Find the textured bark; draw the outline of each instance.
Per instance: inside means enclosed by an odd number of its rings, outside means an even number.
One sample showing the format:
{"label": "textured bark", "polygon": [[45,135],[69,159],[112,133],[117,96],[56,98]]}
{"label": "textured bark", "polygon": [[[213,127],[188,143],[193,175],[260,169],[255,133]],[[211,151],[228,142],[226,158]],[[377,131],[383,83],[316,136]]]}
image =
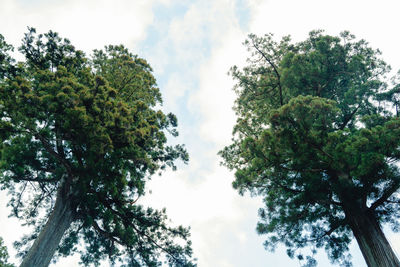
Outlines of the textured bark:
{"label": "textured bark", "polygon": [[49,265],[52,258],[65,232],[70,226],[74,219],[74,215],[70,200],[63,195],[63,190],[59,190],[54,207],[46,224],[34,242],[20,266],[21,267],[44,267]]}
{"label": "textured bark", "polygon": [[369,267],[400,267],[400,263],[396,255],[392,249],[383,232],[378,222],[375,217],[371,214],[365,213],[360,213],[347,216],[354,235],[356,239],[366,262]]}

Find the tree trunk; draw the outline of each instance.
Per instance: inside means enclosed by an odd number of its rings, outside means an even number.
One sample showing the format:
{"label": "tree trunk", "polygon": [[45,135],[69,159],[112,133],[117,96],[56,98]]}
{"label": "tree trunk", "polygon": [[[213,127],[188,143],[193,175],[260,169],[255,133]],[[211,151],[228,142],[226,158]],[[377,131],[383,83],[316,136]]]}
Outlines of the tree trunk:
{"label": "tree trunk", "polygon": [[369,267],[400,267],[400,263],[396,255],[392,249],[383,232],[376,218],[371,214],[365,212],[360,214],[359,212],[355,214],[346,214],[347,218],[349,221],[351,228],[366,262]]}
{"label": "tree trunk", "polygon": [[46,224],[43,228],[31,247],[20,266],[21,267],[45,267],[49,265],[52,258],[65,232],[70,226],[74,219],[74,214],[70,200],[66,196],[61,187],[58,191],[55,205]]}

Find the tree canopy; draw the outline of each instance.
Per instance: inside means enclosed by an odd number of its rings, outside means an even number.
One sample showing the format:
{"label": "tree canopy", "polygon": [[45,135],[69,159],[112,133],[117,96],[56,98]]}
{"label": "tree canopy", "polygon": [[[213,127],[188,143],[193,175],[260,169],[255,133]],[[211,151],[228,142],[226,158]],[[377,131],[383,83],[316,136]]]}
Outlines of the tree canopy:
{"label": "tree canopy", "polygon": [[[399,200],[400,174],[398,164],[400,157],[399,80],[397,75],[389,82],[390,67],[381,59],[379,50],[372,49],[365,40],[357,40],[347,31],[338,36],[329,36],[320,31],[313,31],[305,41],[293,43],[289,37],[283,37],[280,42],[275,42],[272,35],[258,36],[250,34],[245,43],[250,54],[247,66],[241,68],[233,66],[230,73],[237,83],[234,89],[238,96],[234,106],[238,121],[234,127],[232,143],[220,152],[225,166],[235,171],[234,187],[242,194],[246,192],[262,196],[266,207],[259,209],[260,220],[257,227],[258,233],[266,235],[265,247],[273,250],[278,243],[286,245],[288,256],[296,256],[301,260],[306,259],[301,250],[306,246],[312,246],[315,254],[315,248],[324,247],[333,262],[350,265],[348,246],[354,235],[369,266],[396,266],[400,264],[381,230],[381,225],[387,223],[396,231],[399,226]],[[317,264],[310,253],[306,262],[310,265]]]}
{"label": "tree canopy", "polygon": [[175,160],[188,161],[188,155],[183,145],[171,146],[167,144],[167,136],[177,136],[177,119],[172,113],[166,114],[160,110],[162,99],[150,66],[145,60],[131,53],[123,46],[108,46],[103,50],[95,50],[90,58],[77,49],[66,39],[51,31],[45,34],[38,34],[31,27],[24,37],[19,51],[26,57],[24,62],[16,62],[11,55],[12,48],[0,34],[0,135],[2,139],[0,169],[0,182],[3,189],[7,189],[11,196],[9,204],[13,211],[12,215],[35,227],[34,232],[16,244],[24,263],[20,266],[46,266],[50,260],[77,252],[81,253],[81,263],[86,266],[107,258],[112,262],[120,261],[125,266],[159,266],[164,260],[170,266],[194,266],[188,228],[168,226],[165,210],[146,208],[136,202],[145,194],[145,185],[150,176],[168,167],[175,169]]}

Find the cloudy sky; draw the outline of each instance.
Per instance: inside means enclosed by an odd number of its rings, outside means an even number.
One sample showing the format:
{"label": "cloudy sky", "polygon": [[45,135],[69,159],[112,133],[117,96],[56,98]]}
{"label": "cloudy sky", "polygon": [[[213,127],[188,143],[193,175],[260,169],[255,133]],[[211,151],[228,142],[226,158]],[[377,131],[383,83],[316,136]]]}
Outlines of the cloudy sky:
{"label": "cloudy sky", "polygon": [[[256,234],[257,210],[261,205],[260,199],[247,196],[241,197],[230,187],[234,175],[219,165],[220,158],[215,154],[228,143],[235,118],[231,108],[235,97],[232,91],[233,82],[227,74],[230,66],[243,64],[247,56],[242,44],[248,33],[262,34],[272,32],[278,38],[289,33],[295,41],[305,39],[309,30],[324,29],[330,34],[337,34],[343,30],[349,30],[358,37],[368,40],[373,47],[380,48],[386,61],[397,71],[400,67],[399,38],[398,31],[400,19],[397,14],[400,7],[399,1],[339,0],[334,1],[324,0],[180,0],[0,0],[0,31],[9,43],[18,46],[28,25],[34,27],[41,33],[51,29],[70,39],[76,47],[88,53],[92,50],[108,44],[123,44],[140,56],[146,58],[154,68],[154,73],[163,94],[165,110],[175,113],[179,120],[180,137],[172,142],[185,143],[191,157],[189,164],[181,166],[177,172],[166,172],[161,177],[155,176],[148,185],[152,192],[141,203],[159,208],[166,207],[173,224],[191,225],[194,252],[200,267],[238,267],[299,266],[299,262],[288,258],[283,247],[272,253],[265,251],[262,245],[263,237]],[[0,194],[0,233],[13,255],[12,243],[24,230],[18,227],[19,221],[7,218],[8,212],[5,208],[6,194],[3,190]],[[357,246],[353,243],[352,250],[354,266],[366,266]],[[80,258],[71,256],[58,262],[55,266],[76,266]],[[387,232],[390,242],[400,255],[400,235]],[[318,256],[320,266],[331,266],[323,251]]]}

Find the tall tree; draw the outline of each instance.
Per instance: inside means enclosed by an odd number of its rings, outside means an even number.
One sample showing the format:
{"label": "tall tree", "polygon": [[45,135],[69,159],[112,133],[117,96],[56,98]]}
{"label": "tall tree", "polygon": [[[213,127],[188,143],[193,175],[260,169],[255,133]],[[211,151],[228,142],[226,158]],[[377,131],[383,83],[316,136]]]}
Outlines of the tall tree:
{"label": "tall tree", "polygon": [[98,265],[99,261],[108,257],[111,262],[119,261],[126,266],[159,266],[163,260],[170,266],[195,266],[191,257],[192,252],[187,228],[168,226],[165,212],[143,207],[136,202],[145,192],[145,185],[150,176],[168,167],[175,169],[175,160],[180,159],[187,163],[188,154],[182,145],[167,146],[167,134],[177,136],[177,118],[172,114],[165,114],[158,109],[162,101],[151,68],[146,61],[132,54],[122,46],[109,46],[102,50],[96,50],[91,58],[86,57],[83,52],[76,50],[68,40],[51,31],[43,35],[31,28],[24,38],[20,50],[27,60],[15,63],[10,55],[11,47],[0,37],[0,112],[1,116],[0,125],[2,141],[1,154],[1,185],[11,193],[10,205],[15,216],[34,226],[34,232],[17,244],[23,259],[21,266],[47,266],[52,259],[80,251],[82,265]]}
{"label": "tall tree", "polygon": [[272,250],[279,243],[285,244],[289,257],[296,256],[311,266],[316,264],[312,254],[305,258],[301,252],[304,247],[309,245],[318,248],[324,247],[333,262],[351,266],[347,247],[354,236],[369,267],[392,267],[400,264],[382,231],[382,224],[388,223],[396,231],[399,226],[399,199],[400,176],[398,164],[400,158],[399,79],[395,78],[392,85],[385,81],[390,68],[380,57],[380,52],[369,47],[365,40],[358,41],[347,31],[337,37],[324,35],[322,31],[312,31],[306,41],[292,44],[290,37],[285,37],[279,42],[275,42],[272,35],[258,36],[251,34],[245,44],[251,54],[248,60],[248,65],[241,69],[235,66],[231,70],[231,74],[237,82],[235,89],[237,96],[234,108],[238,118],[233,132],[233,142],[220,152],[224,165],[235,171],[234,187],[242,194],[247,191],[263,197],[265,207],[259,210],[260,220],[257,227],[258,233],[266,235],[265,247]]}

